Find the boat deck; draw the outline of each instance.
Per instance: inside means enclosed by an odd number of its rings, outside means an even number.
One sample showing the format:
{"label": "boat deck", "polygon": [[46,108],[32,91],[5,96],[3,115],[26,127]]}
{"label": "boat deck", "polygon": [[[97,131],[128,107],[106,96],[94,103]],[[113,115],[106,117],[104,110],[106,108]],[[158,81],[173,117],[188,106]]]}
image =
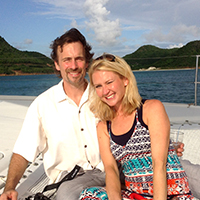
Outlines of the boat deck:
{"label": "boat deck", "polygon": [[[8,165],[14,144],[19,133],[28,108],[31,103],[35,98],[34,96],[0,96],[0,125],[1,129],[0,136],[1,137],[0,144],[0,194],[2,193],[6,178]],[[189,105],[185,104],[163,103],[169,116],[172,129],[180,129],[188,133],[192,132],[196,132],[200,136],[200,106]],[[42,160],[39,156],[35,163],[32,163],[25,173],[23,177],[20,182],[20,186],[18,187],[19,197],[22,199],[25,195],[25,197],[39,189],[41,190],[47,184],[48,180],[44,172]],[[189,139],[188,137],[184,139]],[[23,192],[26,191],[26,194]],[[29,179],[26,178],[29,177]]]}

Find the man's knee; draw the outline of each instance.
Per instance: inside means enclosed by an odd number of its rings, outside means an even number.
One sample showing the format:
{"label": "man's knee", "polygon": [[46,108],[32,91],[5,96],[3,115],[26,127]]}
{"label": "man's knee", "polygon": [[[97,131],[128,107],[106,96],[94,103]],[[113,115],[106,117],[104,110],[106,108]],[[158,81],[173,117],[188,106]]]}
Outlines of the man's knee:
{"label": "man's knee", "polygon": [[57,192],[56,199],[59,200],[77,200],[84,189],[88,187],[100,186],[104,186],[105,184],[105,173],[101,172],[102,171],[95,169],[97,170],[91,170],[87,171],[82,175],[78,176],[72,180],[68,181],[62,183]]}
{"label": "man's knee", "polygon": [[189,186],[194,196],[199,199],[200,197],[200,189],[199,191],[200,185],[200,181],[198,176],[200,173],[200,165],[198,164],[193,164],[188,160],[180,160],[183,167],[185,171],[188,178]]}
{"label": "man's knee", "polygon": [[79,198],[81,191],[82,193],[83,187],[84,186],[80,185],[67,184],[71,181],[62,183],[57,192],[56,199],[57,200],[76,200]]}

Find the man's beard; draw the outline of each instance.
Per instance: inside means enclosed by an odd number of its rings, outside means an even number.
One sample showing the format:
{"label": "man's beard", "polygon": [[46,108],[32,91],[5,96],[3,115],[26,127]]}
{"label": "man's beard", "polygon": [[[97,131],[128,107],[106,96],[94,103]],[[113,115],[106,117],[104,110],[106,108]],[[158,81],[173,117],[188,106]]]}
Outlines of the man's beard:
{"label": "man's beard", "polygon": [[[83,70],[79,68],[78,68],[74,70],[70,69],[66,69],[65,72],[67,81],[72,85],[77,86],[75,87],[80,86],[82,86],[79,84],[85,83],[84,79],[85,75],[85,73],[83,73]],[[79,77],[72,77],[73,80],[70,79],[68,75],[68,74],[72,72],[73,73],[81,73],[77,76]]]}

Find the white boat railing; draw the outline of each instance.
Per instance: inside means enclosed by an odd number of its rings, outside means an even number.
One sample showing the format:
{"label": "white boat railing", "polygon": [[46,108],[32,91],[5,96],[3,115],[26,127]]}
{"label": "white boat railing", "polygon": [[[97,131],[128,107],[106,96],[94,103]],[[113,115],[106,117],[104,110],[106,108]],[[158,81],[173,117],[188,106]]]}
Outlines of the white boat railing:
{"label": "white boat railing", "polygon": [[200,82],[198,82],[198,62],[200,55],[196,55],[196,69],[195,82],[194,81],[195,85],[195,102],[194,104],[196,107],[197,103],[197,84],[200,84]]}

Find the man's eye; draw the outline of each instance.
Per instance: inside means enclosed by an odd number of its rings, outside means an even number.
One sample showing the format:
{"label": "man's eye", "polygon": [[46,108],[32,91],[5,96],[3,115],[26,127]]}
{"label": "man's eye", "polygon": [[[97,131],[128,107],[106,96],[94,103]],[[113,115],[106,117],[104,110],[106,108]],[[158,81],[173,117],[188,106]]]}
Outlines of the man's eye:
{"label": "man's eye", "polygon": [[70,59],[66,59],[62,61],[69,63],[67,62],[70,62]]}
{"label": "man's eye", "polygon": [[83,61],[85,59],[83,57],[79,57],[75,60],[79,61]]}

